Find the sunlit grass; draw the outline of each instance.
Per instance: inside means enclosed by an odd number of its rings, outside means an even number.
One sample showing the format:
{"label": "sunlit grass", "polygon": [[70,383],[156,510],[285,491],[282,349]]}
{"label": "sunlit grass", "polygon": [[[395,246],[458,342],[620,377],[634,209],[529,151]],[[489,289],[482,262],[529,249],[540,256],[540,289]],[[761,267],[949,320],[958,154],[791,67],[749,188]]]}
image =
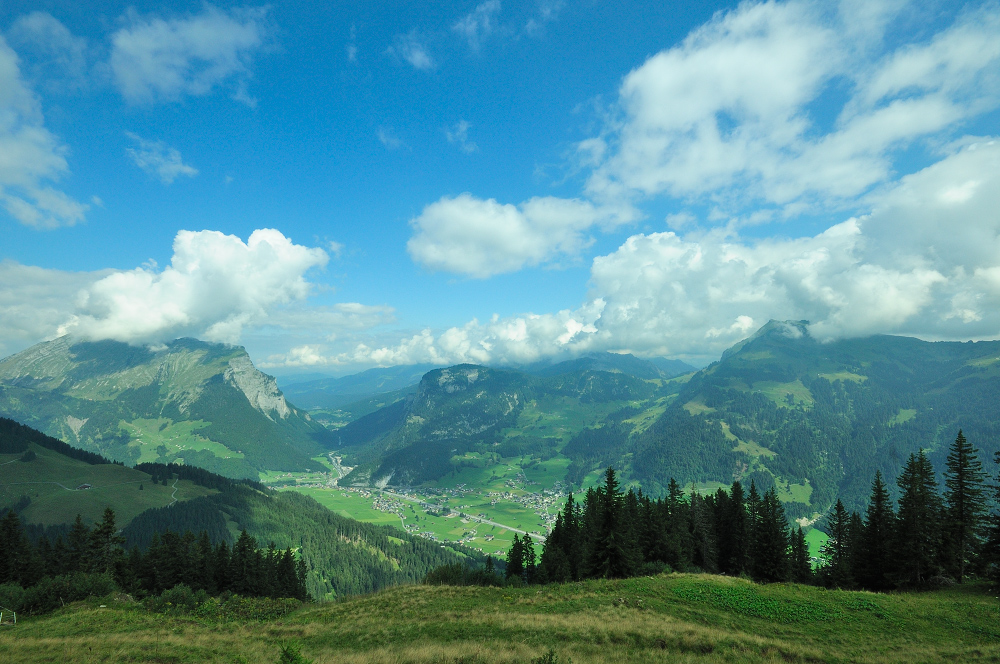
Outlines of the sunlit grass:
{"label": "sunlit grass", "polygon": [[307,606],[272,622],[248,623],[149,614],[136,605],[106,599],[78,604],[49,616],[20,619],[16,629],[0,629],[0,651],[5,661],[34,662],[80,661],[93,662],[147,661],[170,662],[276,662],[280,644],[299,643],[304,656],[318,663],[439,662],[526,663],[552,649],[560,660],[583,664],[602,662],[982,662],[1000,660],[1000,608],[996,599],[975,586],[912,594],[880,594],[826,590],[791,584],[759,585],[740,579],[678,574],[617,581],[594,581],[558,586],[496,588],[407,586],[329,604]]}

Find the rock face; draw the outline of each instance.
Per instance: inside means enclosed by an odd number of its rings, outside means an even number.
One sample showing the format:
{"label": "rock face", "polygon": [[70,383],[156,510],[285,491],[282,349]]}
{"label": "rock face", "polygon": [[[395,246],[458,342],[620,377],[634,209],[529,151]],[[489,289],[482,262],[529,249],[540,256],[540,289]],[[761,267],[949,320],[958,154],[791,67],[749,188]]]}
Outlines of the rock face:
{"label": "rock face", "polygon": [[243,392],[252,406],[269,418],[273,420],[275,415],[281,419],[287,418],[291,411],[283,395],[277,386],[276,379],[259,371],[253,364],[248,355],[244,353],[231,359],[223,377]]}
{"label": "rock face", "polygon": [[294,470],[322,468],[311,458],[322,452],[330,434],[287,402],[274,378],[258,371],[243,348],[182,338],[158,347],[139,347],[113,341],[83,342],[64,336],[0,360],[0,415],[20,421],[71,444],[129,463],[152,461],[194,464],[225,475],[257,478],[260,470]]}

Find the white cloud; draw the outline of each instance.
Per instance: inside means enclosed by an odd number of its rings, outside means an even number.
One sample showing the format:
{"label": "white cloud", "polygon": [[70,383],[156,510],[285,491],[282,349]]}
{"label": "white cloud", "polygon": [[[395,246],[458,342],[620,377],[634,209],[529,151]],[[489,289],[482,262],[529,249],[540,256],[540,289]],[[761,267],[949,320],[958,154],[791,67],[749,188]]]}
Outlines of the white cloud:
{"label": "white cloud", "polygon": [[449,143],[457,144],[462,152],[469,154],[478,151],[478,145],[474,142],[468,140],[468,132],[470,125],[466,120],[461,120],[450,128],[445,129],[446,137]]}
{"label": "white cloud", "polygon": [[433,68],[436,63],[429,53],[425,44],[415,29],[405,35],[397,35],[394,40],[394,44],[387,49],[386,53],[402,58],[417,70],[427,71]]}
{"label": "white cloud", "polygon": [[431,269],[453,272],[476,278],[483,278],[539,264],[559,255],[575,256],[592,242],[585,232],[596,226],[610,228],[631,220],[631,209],[598,208],[588,202],[547,197],[532,198],[519,206],[498,203],[495,199],[483,200],[466,193],[455,197],[445,197],[425,207],[421,214],[410,222],[414,232],[406,247],[415,261]]}
{"label": "white cloud", "polygon": [[131,25],[115,32],[111,38],[110,66],[116,85],[123,96],[131,102],[138,103],[178,99],[186,95],[203,95],[228,82],[232,85],[234,98],[253,104],[245,92],[252,56],[264,44],[266,8],[225,11],[206,4],[201,13],[190,17],[169,19],[131,17]]}
{"label": "white cloud", "polygon": [[[720,229],[681,235],[671,232],[633,235],[616,252],[593,259],[590,296],[580,309],[478,321],[436,335],[429,329],[395,344],[377,347],[361,344],[337,357],[337,362],[387,364],[426,362],[520,362],[597,350],[628,350],[642,354],[711,359],[770,319],[810,319],[812,333],[821,340],[889,332],[931,339],[1000,338],[1000,142],[992,139],[966,139],[941,161],[910,176],[876,199],[872,214],[846,220],[811,238],[750,240]],[[444,228],[450,228],[449,215],[477,229],[475,216],[493,220],[487,225],[517,228],[528,215],[514,207],[467,197],[444,200]],[[473,275],[475,262],[493,260],[485,246],[464,247],[458,243],[453,257],[440,259],[457,263],[463,250],[472,258],[464,268]],[[463,215],[449,209],[454,201],[469,210]],[[502,234],[493,241],[502,246],[508,241]],[[426,217],[437,220],[442,214],[432,210]]]}
{"label": "white cloud", "polygon": [[452,29],[466,39],[473,50],[478,50],[483,39],[493,33],[496,28],[494,21],[501,8],[500,0],[488,0],[476,6],[475,10],[463,17],[453,25]]}
{"label": "white cloud", "polygon": [[540,0],[538,3],[538,14],[527,21],[525,25],[525,30],[530,36],[539,33],[545,24],[557,19],[559,13],[565,4],[564,0]]}
{"label": "white cloud", "polygon": [[[747,3],[715,17],[676,46],[656,54],[625,77],[619,92],[619,116],[602,135],[581,143],[580,150],[595,165],[587,187],[591,196],[667,195],[682,199],[707,199],[738,211],[762,202],[791,215],[813,207],[833,209],[856,202],[857,197],[892,179],[896,151],[923,139],[946,139],[962,122],[1000,105],[1000,12],[994,4],[963,14],[951,25],[924,42],[911,38],[899,46],[883,41],[883,30],[901,3],[876,2],[865,15],[874,13],[870,24],[862,26],[851,11],[836,12],[822,4],[803,0],[787,2]],[[815,118],[816,106],[835,111],[836,120],[828,127]],[[835,101],[846,92],[846,101]]]}
{"label": "white cloud", "polygon": [[73,313],[73,302],[77,293],[110,273],[110,270],[89,273],[54,270],[24,265],[11,261],[0,261],[0,358],[17,352],[46,338],[53,337],[58,327]]}
{"label": "white cloud", "polygon": [[198,174],[198,170],[184,163],[179,151],[161,141],[148,141],[130,132],[126,132],[128,136],[137,142],[137,148],[127,148],[126,152],[137,166],[149,174],[158,177],[164,185],[169,185],[179,176],[193,177]]}
{"label": "white cloud", "polygon": [[65,92],[85,85],[87,76],[87,43],[85,39],[74,35],[60,22],[48,13],[36,11],[20,17],[13,23],[7,33],[8,38],[22,54],[28,53],[32,55],[30,68],[31,78],[46,86],[51,92]]}
{"label": "white cloud", "polygon": [[309,294],[310,285],[303,275],[312,268],[324,266],[329,258],[323,250],[294,244],[275,229],[261,229],[253,232],[246,243],[236,237],[213,231],[179,231],[175,239],[171,264],[160,272],[151,266],[109,274],[80,291],[76,299],[74,315],[59,328],[59,333],[68,333],[88,339],[109,339],[137,343],[157,342],[184,336],[193,336],[212,341],[236,343],[246,327],[264,325],[275,308],[302,300]]}
{"label": "white cloud", "polygon": [[23,224],[37,228],[51,228],[73,225],[82,221],[88,207],[53,187],[52,183],[68,172],[67,148],[46,129],[40,105],[36,97],[21,78],[18,57],[0,35],[0,203],[12,217]]}
{"label": "white cloud", "polygon": [[393,151],[401,148],[408,147],[406,143],[395,134],[391,128],[379,127],[376,132],[376,135],[379,140],[388,150]]}

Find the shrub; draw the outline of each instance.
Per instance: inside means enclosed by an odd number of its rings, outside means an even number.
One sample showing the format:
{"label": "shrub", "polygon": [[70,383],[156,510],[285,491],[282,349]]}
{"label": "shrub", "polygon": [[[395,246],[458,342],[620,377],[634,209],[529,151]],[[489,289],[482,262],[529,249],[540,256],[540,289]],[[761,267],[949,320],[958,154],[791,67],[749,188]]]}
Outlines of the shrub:
{"label": "shrub", "polygon": [[28,615],[36,615],[48,612],[66,604],[92,597],[102,597],[118,590],[111,576],[103,574],[94,574],[78,572],[73,574],[42,578],[36,585],[26,589],[11,583],[0,586],[0,604],[18,612],[22,611]]}
{"label": "shrub", "polygon": [[278,664],[312,664],[312,660],[307,659],[301,655],[300,646],[295,643],[289,643],[281,647],[279,655]]}

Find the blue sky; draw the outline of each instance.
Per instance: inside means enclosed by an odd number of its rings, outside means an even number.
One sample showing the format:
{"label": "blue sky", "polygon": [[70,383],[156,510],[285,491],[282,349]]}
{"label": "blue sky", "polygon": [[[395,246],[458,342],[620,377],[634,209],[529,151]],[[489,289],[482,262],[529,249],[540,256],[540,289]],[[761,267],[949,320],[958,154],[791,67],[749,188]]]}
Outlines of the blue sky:
{"label": "blue sky", "polygon": [[824,339],[879,333],[909,334],[929,339],[979,339],[1000,337],[1000,13],[997,3],[920,2],[630,3],[491,0],[449,3],[134,3],[8,2],[0,14],[0,356],[62,333],[155,345],[182,335],[241,344],[271,373],[341,373],[378,365],[419,362],[525,362],[608,349],[706,362],[771,318],[811,320],[813,334]]}

